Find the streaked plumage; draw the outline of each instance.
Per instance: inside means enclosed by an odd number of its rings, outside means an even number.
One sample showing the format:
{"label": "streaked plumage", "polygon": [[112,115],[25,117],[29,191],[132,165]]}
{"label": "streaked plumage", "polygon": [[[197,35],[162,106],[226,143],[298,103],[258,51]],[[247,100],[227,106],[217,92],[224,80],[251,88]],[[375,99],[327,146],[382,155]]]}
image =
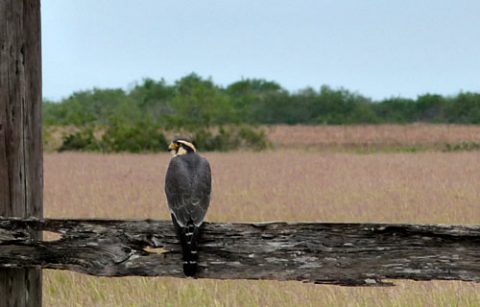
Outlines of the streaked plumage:
{"label": "streaked plumage", "polygon": [[196,153],[196,149],[188,139],[184,138],[177,138],[171,143],[169,148],[175,156],[170,161],[165,180],[165,191],[173,222],[182,247],[184,263],[184,271],[187,276],[192,276],[195,274],[197,265],[197,247],[200,227],[204,219],[209,206],[211,193],[211,173],[210,166],[207,160]]}

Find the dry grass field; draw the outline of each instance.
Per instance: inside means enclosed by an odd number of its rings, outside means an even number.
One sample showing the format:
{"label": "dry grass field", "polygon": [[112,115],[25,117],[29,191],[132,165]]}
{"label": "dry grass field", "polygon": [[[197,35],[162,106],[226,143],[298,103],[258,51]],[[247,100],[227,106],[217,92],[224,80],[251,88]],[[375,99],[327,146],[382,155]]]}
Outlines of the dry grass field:
{"label": "dry grass field", "polygon": [[438,125],[418,123],[405,125],[394,124],[382,125],[338,126],[307,126],[303,125],[293,126],[282,125],[267,127],[269,137],[273,143],[280,147],[295,147],[305,145],[319,149],[336,149],[334,150],[357,148],[373,149],[399,147],[423,147],[426,149],[442,149],[445,144],[456,144],[462,142],[480,142],[480,126],[470,125],[448,125],[444,124]]}
{"label": "dry grass field", "polygon": [[[204,155],[211,161],[214,180],[214,193],[207,219],[211,221],[266,221],[270,220],[355,222],[366,221],[382,222],[478,224],[480,220],[480,151],[464,152],[377,153],[360,155],[352,153],[309,150],[308,137],[302,138],[297,126],[290,133],[281,126],[283,142],[295,142],[296,148],[258,152],[208,153]],[[305,284],[298,282],[191,280],[168,278],[98,278],[75,273],[47,270],[44,274],[44,306],[333,306],[480,306],[480,284],[439,281],[430,282],[396,281],[397,286],[384,288],[358,288]],[[109,155],[82,153],[45,154],[45,217],[146,218],[169,219],[163,188],[164,176],[169,159],[169,154],[151,154],[137,155],[123,154]],[[475,136],[476,127],[449,127],[449,131],[457,133],[453,141],[478,140],[480,129]],[[346,136],[338,137],[346,143],[356,142],[358,134],[347,129],[351,139],[349,142]],[[423,133],[407,127],[421,142]],[[405,136],[392,133],[388,137],[401,139]],[[289,141],[288,134],[301,141]],[[384,133],[373,129],[373,136]],[[391,128],[378,126],[379,131]],[[448,132],[443,138],[452,137]]]}

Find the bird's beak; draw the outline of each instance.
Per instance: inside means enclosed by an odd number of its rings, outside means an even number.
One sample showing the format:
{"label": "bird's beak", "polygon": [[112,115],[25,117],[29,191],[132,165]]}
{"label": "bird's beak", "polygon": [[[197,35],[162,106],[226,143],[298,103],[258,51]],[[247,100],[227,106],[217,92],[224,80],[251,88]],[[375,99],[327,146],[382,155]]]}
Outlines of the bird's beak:
{"label": "bird's beak", "polygon": [[177,150],[179,146],[178,144],[172,142],[169,146],[168,149],[170,153],[174,156],[176,155],[177,151]]}

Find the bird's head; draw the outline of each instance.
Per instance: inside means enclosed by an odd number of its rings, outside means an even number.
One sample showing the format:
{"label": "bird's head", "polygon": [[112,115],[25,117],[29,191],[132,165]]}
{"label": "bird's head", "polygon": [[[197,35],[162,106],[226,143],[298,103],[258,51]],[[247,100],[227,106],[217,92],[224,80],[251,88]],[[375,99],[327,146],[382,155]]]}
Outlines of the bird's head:
{"label": "bird's head", "polygon": [[175,137],[169,146],[168,149],[173,156],[181,155],[190,153],[195,152],[196,152],[196,148],[193,144],[192,140],[187,137]]}

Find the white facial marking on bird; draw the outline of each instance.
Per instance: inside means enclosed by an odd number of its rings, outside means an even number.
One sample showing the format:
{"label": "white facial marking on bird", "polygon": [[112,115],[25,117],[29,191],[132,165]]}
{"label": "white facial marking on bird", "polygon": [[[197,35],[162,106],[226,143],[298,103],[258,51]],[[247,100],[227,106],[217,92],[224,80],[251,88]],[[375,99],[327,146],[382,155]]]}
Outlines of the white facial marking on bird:
{"label": "white facial marking on bird", "polygon": [[177,151],[176,155],[182,155],[187,154],[187,150],[181,146],[180,146],[178,150]]}
{"label": "white facial marking on bird", "polygon": [[173,157],[186,154],[190,151],[196,152],[196,149],[194,145],[190,142],[183,140],[179,139],[181,140],[176,140],[171,143],[168,148]]}
{"label": "white facial marking on bird", "polygon": [[176,142],[184,145],[190,148],[195,152],[196,152],[196,150],[195,146],[191,143],[184,140],[179,140]]}

